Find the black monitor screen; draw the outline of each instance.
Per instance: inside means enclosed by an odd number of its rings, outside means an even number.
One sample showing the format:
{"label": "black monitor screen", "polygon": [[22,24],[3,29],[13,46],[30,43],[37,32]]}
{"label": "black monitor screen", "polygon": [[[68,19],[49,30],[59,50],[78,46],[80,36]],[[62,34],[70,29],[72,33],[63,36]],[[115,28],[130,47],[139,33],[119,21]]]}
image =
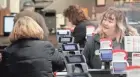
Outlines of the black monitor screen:
{"label": "black monitor screen", "polygon": [[72,56],[66,56],[66,58],[69,64],[70,63],[83,63],[84,61],[84,59],[82,55],[74,55]]}
{"label": "black monitor screen", "polygon": [[14,16],[4,16],[4,33],[10,34],[9,33],[13,30],[14,24]]}
{"label": "black monitor screen", "polygon": [[114,64],[113,62],[114,73],[120,73],[126,70],[127,64],[126,62],[115,62]]}
{"label": "black monitor screen", "polygon": [[72,37],[59,37],[59,42],[63,43],[67,43],[72,42]]}
{"label": "black monitor screen", "polygon": [[77,51],[78,49],[78,48],[77,44],[63,44],[62,47],[64,51]]}

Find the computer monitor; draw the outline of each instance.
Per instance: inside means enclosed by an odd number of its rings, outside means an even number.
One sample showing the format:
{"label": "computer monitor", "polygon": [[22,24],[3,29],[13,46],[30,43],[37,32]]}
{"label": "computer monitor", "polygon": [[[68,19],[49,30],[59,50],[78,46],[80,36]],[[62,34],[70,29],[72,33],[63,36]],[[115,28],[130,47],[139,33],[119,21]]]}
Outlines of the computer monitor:
{"label": "computer monitor", "polygon": [[4,36],[8,36],[11,32],[13,30],[14,24],[14,16],[4,16],[3,18],[4,24],[3,22],[4,26],[3,28],[5,29],[3,29],[4,33]]}
{"label": "computer monitor", "polygon": [[78,51],[79,49],[78,45],[76,44],[63,44],[62,46],[62,50],[65,51]]}
{"label": "computer monitor", "polygon": [[64,35],[70,36],[71,35],[71,31],[69,30],[57,30],[57,35],[61,35],[59,36]]}
{"label": "computer monitor", "polygon": [[73,41],[73,37],[59,37],[59,43],[71,43]]}
{"label": "computer monitor", "polygon": [[70,56],[65,56],[67,63],[85,63],[85,61],[83,55],[74,55]]}

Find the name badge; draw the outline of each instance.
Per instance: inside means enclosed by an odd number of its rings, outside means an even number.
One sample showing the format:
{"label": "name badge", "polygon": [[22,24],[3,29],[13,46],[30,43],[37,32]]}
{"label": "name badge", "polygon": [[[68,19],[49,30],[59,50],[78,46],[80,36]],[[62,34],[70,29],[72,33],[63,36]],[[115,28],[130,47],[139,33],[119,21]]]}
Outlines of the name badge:
{"label": "name badge", "polygon": [[99,50],[95,50],[95,55],[100,55],[100,51]]}

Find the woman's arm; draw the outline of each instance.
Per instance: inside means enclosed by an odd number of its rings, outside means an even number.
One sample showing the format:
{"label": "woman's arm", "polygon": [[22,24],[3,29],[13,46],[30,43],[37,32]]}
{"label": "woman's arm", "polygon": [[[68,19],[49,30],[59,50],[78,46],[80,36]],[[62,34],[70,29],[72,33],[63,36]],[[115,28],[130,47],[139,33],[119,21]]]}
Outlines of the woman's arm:
{"label": "woman's arm", "polygon": [[56,51],[54,47],[51,43],[47,42],[47,46],[46,44],[47,48],[46,46],[47,50],[46,48],[47,52],[49,52],[49,56],[52,62],[52,66],[53,72],[57,71],[61,71],[64,70],[65,67],[63,54],[57,51]]}

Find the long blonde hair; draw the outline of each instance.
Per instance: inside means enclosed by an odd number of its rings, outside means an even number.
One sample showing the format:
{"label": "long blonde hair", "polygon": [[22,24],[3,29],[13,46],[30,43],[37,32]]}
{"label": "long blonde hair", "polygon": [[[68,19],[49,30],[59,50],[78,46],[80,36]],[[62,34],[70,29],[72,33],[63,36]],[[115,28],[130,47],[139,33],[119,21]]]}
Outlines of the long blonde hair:
{"label": "long blonde hair", "polygon": [[34,38],[43,39],[44,37],[44,33],[42,29],[37,23],[37,22],[34,21],[31,17],[25,16],[23,17],[22,17],[17,20],[11,33],[9,36],[10,41],[13,42],[19,39],[26,38]]}
{"label": "long blonde hair", "polygon": [[116,28],[118,33],[119,31],[120,35],[116,37],[117,41],[120,42],[121,42],[122,38],[126,35],[131,36],[135,36],[139,35],[136,29],[129,25],[127,25],[124,13],[120,10],[116,8],[112,7],[110,8],[106,11],[104,13],[100,22],[100,24],[96,31],[96,32],[100,34],[100,38],[105,38],[106,36],[106,35],[102,30],[102,25],[101,27],[102,23],[102,22],[104,18],[104,17],[108,17],[107,18],[112,16],[113,14],[115,16],[116,22]]}

